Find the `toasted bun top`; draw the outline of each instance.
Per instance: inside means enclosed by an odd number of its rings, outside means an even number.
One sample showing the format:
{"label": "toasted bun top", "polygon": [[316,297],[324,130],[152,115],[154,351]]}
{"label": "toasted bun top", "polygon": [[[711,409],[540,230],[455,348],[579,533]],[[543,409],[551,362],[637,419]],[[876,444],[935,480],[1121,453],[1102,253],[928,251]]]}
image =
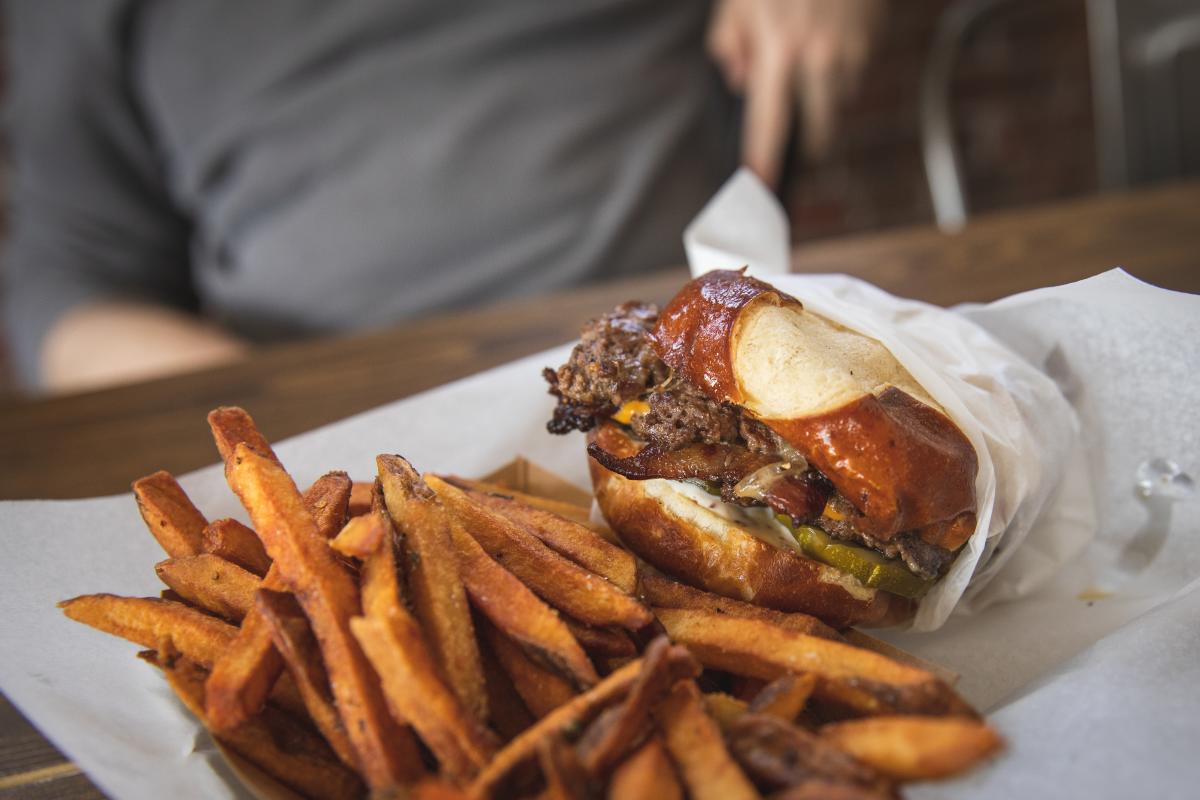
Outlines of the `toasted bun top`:
{"label": "toasted bun top", "polygon": [[867,529],[879,539],[944,521],[975,509],[976,453],[964,434],[882,344],[805,309],[798,300],[739,272],[715,271],[690,282],[665,308],[651,337],[662,360],[716,400],[735,403],[774,430],[831,480],[839,492],[864,515]]}

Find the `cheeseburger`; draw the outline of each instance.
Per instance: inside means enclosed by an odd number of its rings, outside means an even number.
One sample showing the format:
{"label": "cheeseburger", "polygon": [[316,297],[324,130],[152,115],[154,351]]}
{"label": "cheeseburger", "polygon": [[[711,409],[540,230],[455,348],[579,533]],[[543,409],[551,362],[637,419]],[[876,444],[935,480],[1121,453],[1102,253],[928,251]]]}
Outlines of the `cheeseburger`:
{"label": "cheeseburger", "polygon": [[806,310],[800,301],[740,272],[716,271],[690,282],[661,312],[653,305],[630,302],[587,324],[566,364],[544,373],[558,402],[548,429],[553,433],[587,431],[591,473],[598,507],[626,545],[655,568],[702,589],[773,608],[809,612],[835,625],[892,623],[910,616],[918,599],[943,575],[975,528],[977,456],[966,436],[882,344]]}

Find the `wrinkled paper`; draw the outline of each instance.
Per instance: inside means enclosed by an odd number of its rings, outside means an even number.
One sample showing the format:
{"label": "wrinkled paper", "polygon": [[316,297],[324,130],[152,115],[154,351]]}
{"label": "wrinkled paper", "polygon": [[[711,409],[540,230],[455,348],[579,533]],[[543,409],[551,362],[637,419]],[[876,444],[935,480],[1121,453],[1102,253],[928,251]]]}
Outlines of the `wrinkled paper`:
{"label": "wrinkled paper", "polygon": [[[1194,747],[1200,736],[1200,502],[1181,491],[1144,497],[1135,488],[1138,464],[1161,457],[1194,476],[1200,474],[1200,321],[1200,298],[1155,289],[1114,270],[1081,283],[1022,294],[996,303],[956,310],[1010,350],[1057,385],[1078,420],[1078,455],[1060,462],[1064,475],[1018,546],[979,592],[969,586],[951,617],[936,632],[885,632],[888,641],[962,674],[958,689],[986,712],[1008,740],[1008,750],[989,765],[957,781],[908,787],[909,797],[1194,797],[1200,774]],[[75,501],[0,503],[0,689],[112,798],[200,798],[248,796],[204,732],[174,698],[156,670],[133,657],[139,647],[65,619],[54,603],[90,591],[155,596],[161,588],[152,566],[164,557],[142,523],[131,495]],[[540,375],[541,367],[560,364],[570,350],[566,345],[284,441],[275,450],[302,486],[334,467],[368,479],[378,452],[401,452],[422,469],[483,476],[521,454],[583,487],[588,481],[582,438],[549,436],[543,428],[553,406]],[[216,465],[182,477],[181,483],[208,517],[245,517]],[[836,278],[817,278],[809,295],[789,283],[780,285],[832,313],[876,290]],[[994,456],[997,513],[1007,491],[1004,461]],[[874,298],[900,316],[925,314],[928,307]],[[738,235],[753,243],[760,234],[743,228]],[[946,325],[939,314],[926,317],[931,325]],[[911,344],[913,357],[930,356]],[[1017,385],[1015,374],[996,378]]]}

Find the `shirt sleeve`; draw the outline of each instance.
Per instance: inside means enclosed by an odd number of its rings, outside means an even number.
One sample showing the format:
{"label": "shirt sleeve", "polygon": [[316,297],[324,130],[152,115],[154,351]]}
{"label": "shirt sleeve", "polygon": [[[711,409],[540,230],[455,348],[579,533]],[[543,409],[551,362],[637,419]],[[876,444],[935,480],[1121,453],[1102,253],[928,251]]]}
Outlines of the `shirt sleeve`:
{"label": "shirt sleeve", "polygon": [[146,125],[129,78],[136,55],[138,2],[39,0],[35,2],[7,2],[4,6],[8,80],[5,123],[12,163],[8,181],[8,235],[3,254],[3,313],[9,344],[21,381],[28,385],[36,384],[38,354],[44,337],[62,314],[78,304],[104,299],[135,298],[185,308],[196,306],[189,271],[187,220],[170,200],[165,177],[167,165]]}

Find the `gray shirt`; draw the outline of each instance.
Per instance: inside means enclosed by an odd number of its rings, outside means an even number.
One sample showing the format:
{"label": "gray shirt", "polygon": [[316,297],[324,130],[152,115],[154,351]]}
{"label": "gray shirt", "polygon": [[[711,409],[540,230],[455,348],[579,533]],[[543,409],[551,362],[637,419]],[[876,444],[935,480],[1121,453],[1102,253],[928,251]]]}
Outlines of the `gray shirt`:
{"label": "gray shirt", "polygon": [[61,313],[84,300],[131,296],[201,311],[256,341],[382,325],[415,314],[536,292],[682,262],[681,229],[734,166],[737,118],[702,47],[708,4],[678,0],[403,2],[396,0],[160,0],[15,0],[6,6],[10,82],[7,124],[15,168],[10,180],[11,230],[4,258],[6,323],[22,375],[31,380],[40,339]]}

